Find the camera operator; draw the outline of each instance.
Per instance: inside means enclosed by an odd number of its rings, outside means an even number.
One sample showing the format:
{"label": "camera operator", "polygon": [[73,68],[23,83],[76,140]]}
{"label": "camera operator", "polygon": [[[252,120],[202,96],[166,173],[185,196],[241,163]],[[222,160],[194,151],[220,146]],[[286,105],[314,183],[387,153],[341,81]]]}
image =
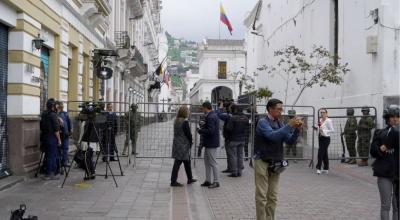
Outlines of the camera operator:
{"label": "camera operator", "polygon": [[232,148],[231,150],[229,146],[229,142],[228,131],[226,130],[226,126],[232,116],[231,112],[231,108],[232,102],[228,100],[224,99],[226,100],[220,99],[219,104],[217,111],[217,115],[220,120],[224,121],[223,128],[224,145],[226,153],[227,159],[227,169],[224,170],[223,173],[232,173],[233,169],[231,164],[233,155],[234,153]]}
{"label": "camera operator", "polygon": [[270,99],[267,104],[266,108],[267,112],[265,117],[259,119],[256,129],[255,136],[255,151],[254,160],[255,184],[255,190],[256,212],[257,220],[271,220],[275,219],[275,210],[277,202],[278,186],[279,178],[280,174],[288,164],[287,161],[283,161],[283,143],[293,144],[299,136],[299,129],[302,125],[301,119],[296,117],[290,119],[286,125],[281,121],[281,114],[283,110],[282,101],[275,99]]}
{"label": "camera operator", "polygon": [[67,112],[65,110],[64,112],[64,107],[63,102],[59,101],[57,101],[58,116],[61,118],[62,122],[61,130],[62,136],[61,135],[62,143],[61,147],[62,151],[62,163],[64,166],[68,166],[68,160],[69,142],[69,137],[71,136],[72,132],[72,126],[71,121]]}
{"label": "camera operator", "polygon": [[57,164],[57,147],[61,146],[60,127],[60,123],[59,123],[56,111],[56,101],[53,99],[49,99],[46,104],[47,108],[42,114],[40,123],[41,137],[41,143],[43,147],[45,154],[45,176],[42,178],[45,180],[56,180],[59,178],[54,174],[56,174]]}
{"label": "camera operator", "polygon": [[238,105],[232,104],[231,106],[232,116],[226,125],[226,129],[229,141],[229,148],[232,153],[230,162],[232,171],[228,177],[240,177],[241,175],[242,167],[244,167],[243,162],[243,153],[247,132],[249,129],[249,121],[248,117],[244,114]]}
{"label": "camera operator", "polygon": [[106,116],[106,121],[104,129],[105,129],[103,135],[103,143],[102,148],[103,146],[103,153],[107,155],[105,157],[104,155],[102,159],[104,163],[105,162],[107,161],[107,157],[110,156],[109,161],[116,161],[114,157],[114,152],[117,152],[115,137],[116,136],[118,127],[117,126],[117,117],[115,113],[113,113],[112,103],[108,103],[106,106],[106,111],[107,109]]}

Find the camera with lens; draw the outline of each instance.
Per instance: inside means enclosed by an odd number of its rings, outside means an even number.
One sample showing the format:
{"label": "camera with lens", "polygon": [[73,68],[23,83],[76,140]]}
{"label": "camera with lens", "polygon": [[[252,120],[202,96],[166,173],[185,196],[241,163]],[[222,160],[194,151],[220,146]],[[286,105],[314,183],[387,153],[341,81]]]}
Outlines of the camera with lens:
{"label": "camera with lens", "polygon": [[223,105],[223,109],[224,108],[226,112],[230,112],[230,108],[234,102],[234,100],[232,99],[226,98],[222,98],[224,99],[220,99],[219,102],[220,103],[224,104]]}
{"label": "camera with lens", "polygon": [[104,103],[98,102],[99,103],[86,102],[81,105],[79,105],[79,108],[81,108],[81,110],[79,114],[79,120],[83,121],[92,120],[93,120],[98,123],[104,123],[106,119],[104,113],[103,115],[104,109]]}
{"label": "camera with lens", "polygon": [[33,216],[29,215],[28,217],[24,217],[25,212],[26,210],[26,206],[25,204],[21,204],[19,209],[12,211],[11,214],[10,220],[38,220],[38,218],[37,216]]}

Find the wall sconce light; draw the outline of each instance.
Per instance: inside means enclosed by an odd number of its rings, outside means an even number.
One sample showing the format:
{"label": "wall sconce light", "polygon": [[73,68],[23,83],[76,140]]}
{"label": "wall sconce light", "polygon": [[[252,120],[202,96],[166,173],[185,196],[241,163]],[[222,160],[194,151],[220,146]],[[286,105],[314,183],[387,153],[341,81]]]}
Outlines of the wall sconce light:
{"label": "wall sconce light", "polygon": [[38,34],[38,37],[33,39],[32,42],[32,49],[40,50],[42,48],[43,44],[43,43],[45,40],[40,37],[40,34]]}

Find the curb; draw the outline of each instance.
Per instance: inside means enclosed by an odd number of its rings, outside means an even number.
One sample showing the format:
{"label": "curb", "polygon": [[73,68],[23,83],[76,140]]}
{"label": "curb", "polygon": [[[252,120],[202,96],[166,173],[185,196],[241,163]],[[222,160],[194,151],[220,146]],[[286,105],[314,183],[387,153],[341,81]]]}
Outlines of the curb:
{"label": "curb", "polygon": [[12,187],[13,186],[19,183],[24,181],[24,177],[22,176],[11,176],[0,180],[0,192]]}

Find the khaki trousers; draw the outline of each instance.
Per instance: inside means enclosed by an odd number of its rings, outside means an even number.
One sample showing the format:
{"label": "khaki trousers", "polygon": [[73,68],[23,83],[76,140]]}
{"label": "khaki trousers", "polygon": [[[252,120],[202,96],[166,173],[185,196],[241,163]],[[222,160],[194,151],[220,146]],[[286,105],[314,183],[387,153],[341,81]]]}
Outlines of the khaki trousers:
{"label": "khaki trousers", "polygon": [[277,203],[277,199],[279,178],[279,174],[271,173],[270,174],[267,168],[269,164],[261,160],[254,160],[255,184],[255,192],[256,210],[257,220],[275,220],[275,211]]}

